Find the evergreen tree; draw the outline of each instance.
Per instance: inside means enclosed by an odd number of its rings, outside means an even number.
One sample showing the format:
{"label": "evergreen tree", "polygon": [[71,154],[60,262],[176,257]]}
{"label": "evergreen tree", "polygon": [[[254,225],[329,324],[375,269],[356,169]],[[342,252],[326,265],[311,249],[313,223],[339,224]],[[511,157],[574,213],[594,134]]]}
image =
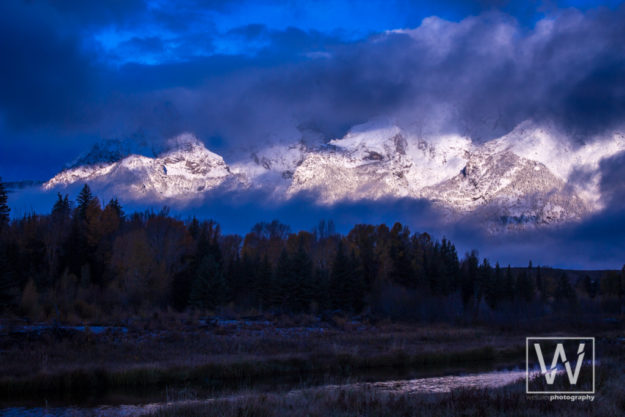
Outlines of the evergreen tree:
{"label": "evergreen tree", "polygon": [[8,197],[6,188],[0,176],[0,233],[4,229],[9,222],[10,218],[10,209],[8,205]]}
{"label": "evergreen tree", "polygon": [[619,289],[618,293],[619,299],[622,304],[625,300],[625,265],[623,265],[623,266],[620,273],[619,280]]}
{"label": "evergreen tree", "polygon": [[482,264],[478,267],[477,282],[476,284],[477,288],[477,296],[476,315],[479,308],[479,305],[483,297],[484,298],[488,298],[491,289],[492,283],[492,268],[488,260],[484,257]]}
{"label": "evergreen tree", "polygon": [[364,305],[364,300],[365,286],[362,277],[362,270],[353,250],[349,259],[351,267],[351,273],[347,275],[346,290],[348,297],[346,307],[351,311],[356,312],[360,312]]}
{"label": "evergreen tree", "polygon": [[[78,206],[75,208],[67,237],[63,243],[62,251],[63,257],[61,264],[66,265],[70,273],[82,278],[84,278],[81,273],[91,269],[90,262],[92,261],[94,249],[89,243],[88,234],[88,228],[86,223],[87,213],[89,208],[94,202],[94,197],[89,187],[86,183],[81,190],[77,198],[77,202]],[[57,216],[61,217],[65,215],[64,212],[70,205],[69,200],[59,195],[52,212]]]}
{"label": "evergreen tree", "polygon": [[68,195],[63,196],[59,193],[57,193],[57,200],[54,205],[51,213],[53,221],[58,223],[62,223],[69,219],[71,214],[71,205],[68,198]]}
{"label": "evergreen tree", "polygon": [[540,296],[541,300],[545,300],[546,296],[544,282],[542,275],[541,268],[539,265],[536,269],[536,290]]}
{"label": "evergreen tree", "polygon": [[[371,288],[377,276],[379,267],[379,260],[376,254],[375,247],[375,228],[370,225],[359,224],[355,226],[349,233],[347,238],[352,245],[356,249],[356,253],[360,268],[364,285],[368,292]],[[334,259],[329,259],[327,270],[331,269],[331,264]]]}
{"label": "evergreen tree", "polygon": [[271,297],[272,275],[272,270],[271,265],[266,254],[260,264],[260,269],[258,272],[258,283],[260,291],[259,290],[261,308],[266,308],[271,306],[272,302]]}
{"label": "evergreen tree", "polygon": [[351,296],[349,293],[349,286],[352,279],[351,275],[353,272],[349,257],[346,255],[344,246],[342,241],[339,241],[337,252],[332,267],[330,279],[330,296],[332,300],[332,308],[339,309],[349,309],[351,302]]}
{"label": "evergreen tree", "polygon": [[494,273],[490,277],[487,282],[485,298],[488,305],[494,311],[498,306],[500,301],[501,293],[500,288],[502,284],[502,274],[500,266],[498,261],[495,266]]}
{"label": "evergreen tree", "polygon": [[81,190],[77,198],[77,208],[80,219],[85,219],[87,209],[94,198],[94,197],[88,184],[85,184]]}
{"label": "evergreen tree", "polygon": [[291,311],[307,311],[313,299],[314,289],[312,279],[313,268],[311,259],[304,249],[303,244],[299,243],[297,252],[294,255],[291,261],[291,270],[289,284],[290,302],[288,306]]}
{"label": "evergreen tree", "polygon": [[566,273],[564,271],[559,277],[555,293],[556,300],[564,300],[568,298],[570,293],[572,289],[569,279]]}
{"label": "evergreen tree", "polygon": [[463,264],[463,268],[461,280],[461,297],[465,310],[469,308],[473,301],[475,295],[479,262],[476,251],[472,251],[466,258]]}
{"label": "evergreen tree", "polygon": [[214,309],[222,303],[224,292],[224,281],[222,269],[213,256],[209,254],[204,257],[200,263],[191,286],[189,298],[189,305],[201,309]]}
{"label": "evergreen tree", "polygon": [[287,308],[287,305],[290,301],[290,295],[288,292],[292,274],[291,261],[286,249],[283,248],[277,262],[274,275],[272,289],[272,304],[277,307],[283,308]]}
{"label": "evergreen tree", "polygon": [[[175,308],[181,311],[185,309],[189,304],[191,297],[192,286],[196,280],[198,270],[200,269],[200,265],[206,256],[211,255],[216,262],[221,259],[218,249],[211,245],[207,230],[208,224],[203,222],[202,226],[195,216],[187,227],[194,243],[191,247],[194,248],[184,255],[182,261],[182,266],[178,272],[173,276],[171,290],[172,303]],[[232,268],[229,264],[227,271],[228,279],[224,279],[224,292],[222,295],[224,303],[230,300],[230,294],[228,285]],[[132,225],[135,221],[134,215],[127,221]]]}
{"label": "evergreen tree", "polygon": [[514,276],[511,269],[511,265],[508,265],[503,281],[503,284],[501,294],[501,299],[510,302],[513,300],[515,292],[515,283]]}
{"label": "evergreen tree", "polygon": [[234,302],[238,294],[238,290],[237,286],[240,281],[241,269],[241,260],[238,252],[235,257],[230,258],[225,266],[224,271],[225,280],[227,284],[225,293],[224,298],[224,303]]}
{"label": "evergreen tree", "polygon": [[436,244],[431,250],[425,252],[423,256],[424,270],[427,277],[428,288],[430,292],[435,295],[439,295],[443,293],[443,284],[444,278],[443,263],[440,257],[439,249]]}
{"label": "evergreen tree", "polygon": [[410,257],[410,249],[408,243],[407,235],[409,232],[406,228],[402,228],[400,224],[396,223],[391,231],[391,238],[389,255],[391,259],[391,264],[390,279],[395,282],[407,288],[416,288],[416,282],[412,267],[412,263]]}
{"label": "evergreen tree", "polygon": [[443,278],[440,286],[441,294],[443,295],[447,295],[453,291],[457,281],[459,272],[459,262],[457,252],[455,247],[449,240],[443,239],[441,246],[441,254],[443,270],[442,276]]}
{"label": "evergreen tree", "polygon": [[235,263],[233,273],[229,276],[232,293],[232,299],[239,304],[249,307],[257,307],[259,300],[259,290],[257,277],[258,271],[257,261],[251,257],[248,253],[244,253],[242,257]]}
{"label": "evergreen tree", "polygon": [[54,205],[50,217],[50,221],[46,232],[44,235],[44,240],[46,248],[46,258],[48,269],[47,274],[50,281],[57,277],[59,273],[59,265],[63,257],[62,249],[70,230],[71,218],[71,205],[67,193],[64,197],[58,192],[57,199]]}
{"label": "evergreen tree", "polygon": [[17,301],[19,296],[19,282],[11,262],[8,246],[0,243],[0,311],[8,309],[17,305]]}
{"label": "evergreen tree", "polygon": [[190,298],[190,292],[195,270],[191,267],[190,262],[187,262],[184,268],[183,268],[173,276],[171,288],[171,303],[174,308],[179,311],[183,311],[188,305]]}
{"label": "evergreen tree", "polygon": [[112,210],[120,221],[124,219],[125,215],[125,214],[122,207],[117,198],[112,198],[107,204],[105,208],[105,210],[107,209]]}
{"label": "evergreen tree", "polygon": [[196,217],[194,216],[189,224],[188,229],[191,236],[194,240],[197,240],[199,236],[200,232],[200,224]]}
{"label": "evergreen tree", "polygon": [[314,300],[318,306],[319,310],[326,310],[332,307],[332,300],[330,296],[330,274],[327,269],[315,268],[314,274],[314,278],[315,282],[314,288],[316,292],[314,296]]}
{"label": "evergreen tree", "polygon": [[606,271],[602,276],[600,280],[600,286],[601,294],[605,297],[619,297],[622,291],[623,287],[622,273],[620,274],[615,271]]}
{"label": "evergreen tree", "polygon": [[577,298],[575,290],[572,286],[568,277],[564,271],[559,278],[555,294],[555,298],[557,303],[561,306],[567,305],[571,308],[575,306],[577,302]]}
{"label": "evergreen tree", "polygon": [[598,284],[596,280],[592,280],[589,275],[585,275],[582,282],[584,290],[588,296],[593,300],[596,296],[598,292]]}
{"label": "evergreen tree", "polygon": [[527,271],[522,271],[517,278],[517,284],[516,288],[519,299],[527,303],[533,300],[534,296],[534,287],[532,279],[528,275]]}

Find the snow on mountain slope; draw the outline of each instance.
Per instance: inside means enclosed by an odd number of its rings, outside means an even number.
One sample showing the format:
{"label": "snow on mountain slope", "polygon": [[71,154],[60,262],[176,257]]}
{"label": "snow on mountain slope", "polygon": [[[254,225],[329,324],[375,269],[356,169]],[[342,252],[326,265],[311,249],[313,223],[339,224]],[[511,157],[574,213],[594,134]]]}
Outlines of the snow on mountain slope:
{"label": "snow on mountain slope", "polygon": [[[587,143],[575,148],[563,134],[555,130],[539,126],[530,121],[526,121],[502,138],[491,141],[485,147],[488,152],[496,152],[504,150],[508,150],[524,158],[542,163],[556,176],[566,182],[595,210],[602,209],[599,186],[600,180],[599,163],[604,159],[625,150],[625,137],[623,133],[615,132],[605,137],[591,138]],[[572,175],[577,172],[586,174],[586,180],[582,182],[571,179]]]}
{"label": "snow on mountain slope", "polygon": [[246,178],[250,184],[264,187],[269,186],[280,189],[283,191],[292,177],[293,173],[296,168],[303,160],[308,150],[302,142],[288,145],[280,144],[271,146],[251,153],[247,159],[233,163],[230,167],[232,172]]}
{"label": "snow on mountain slope", "polygon": [[[362,126],[354,129],[342,139],[331,141],[328,147],[308,155],[295,172],[288,192],[289,196],[305,191],[318,193],[320,203],[331,204],[344,200],[376,199],[384,197],[403,197],[424,198],[455,213],[454,217],[475,212],[506,228],[515,227],[521,224],[549,224],[577,220],[601,207],[599,161],[625,149],[625,141],[617,134],[607,139],[592,141],[575,149],[562,135],[526,122],[504,137],[481,144],[474,144],[467,138],[451,135],[425,139],[412,136],[395,126]],[[589,180],[583,183],[571,180],[572,175],[580,170],[587,170]]]}
{"label": "snow on mountain slope", "polygon": [[621,133],[614,133],[607,137],[593,138],[588,142],[575,149],[563,134],[554,130],[538,126],[528,120],[520,125],[510,133],[499,139],[493,140],[488,144],[494,148],[505,148],[522,157],[543,163],[556,175],[566,181],[574,169],[584,166],[593,169],[598,169],[600,160],[625,150],[625,136]]}
{"label": "snow on mountain slope", "polygon": [[333,140],[324,145],[310,147],[301,142],[273,145],[252,153],[248,158],[228,166],[221,156],[211,152],[196,138],[189,134],[180,135],[168,142],[166,151],[152,157],[134,154],[124,156],[106,147],[95,148],[84,161],[94,162],[66,169],[44,184],[45,189],[82,182],[113,188],[117,195],[133,199],[150,197],[156,200],[166,198],[189,199],[215,189],[264,189],[278,201],[292,198],[300,193],[312,194],[320,204],[331,205],[343,200],[355,201],[388,198],[412,198],[427,199],[454,218],[472,215],[494,227],[512,228],[575,221],[601,208],[600,161],[625,150],[625,137],[620,133],[589,139],[586,144],[575,146],[560,132],[527,121],[504,136],[481,144],[472,142],[470,138],[450,134],[433,137],[420,137],[387,121],[379,120],[354,127],[343,138]]}
{"label": "snow on mountain slope", "polygon": [[[409,191],[408,181],[394,171],[393,167],[405,165],[404,138],[398,135],[387,137],[374,130],[371,136],[356,134],[352,136],[348,135],[344,140],[334,140],[317,151],[309,153],[295,171],[286,196],[291,196],[305,190],[311,190],[319,193],[319,198],[323,203],[330,204],[343,199],[357,200],[362,199],[375,199],[386,195],[404,197]],[[386,132],[390,135],[397,132]]]}
{"label": "snow on mountain slope", "polygon": [[480,212],[505,226],[523,223],[547,224],[580,219],[589,211],[588,205],[566,185],[564,181],[557,177],[542,163],[526,159],[506,150],[493,154],[478,152],[472,154],[465,168],[456,176],[435,186],[424,188],[424,195],[434,203],[454,208],[460,212]]}
{"label": "snow on mountain slope", "polygon": [[234,177],[221,156],[211,152],[196,138],[189,134],[183,134],[169,141],[169,150],[153,158],[133,154],[115,162],[80,166],[62,171],[42,186],[46,190],[61,185],[67,185],[77,182],[85,182],[111,186],[117,191],[135,199],[146,195],[157,198],[186,198],[195,196],[199,193],[218,187],[229,178]]}
{"label": "snow on mountain slope", "polygon": [[378,123],[356,126],[344,138],[330,141],[328,145],[308,154],[295,171],[287,195],[291,196],[305,190],[318,192],[321,203],[332,204],[341,200],[377,199],[384,197],[421,197],[421,189],[426,186],[435,184],[456,174],[464,166],[471,144],[469,139],[456,136],[444,136],[437,138],[436,145],[416,138],[404,132],[397,126],[385,126]]}

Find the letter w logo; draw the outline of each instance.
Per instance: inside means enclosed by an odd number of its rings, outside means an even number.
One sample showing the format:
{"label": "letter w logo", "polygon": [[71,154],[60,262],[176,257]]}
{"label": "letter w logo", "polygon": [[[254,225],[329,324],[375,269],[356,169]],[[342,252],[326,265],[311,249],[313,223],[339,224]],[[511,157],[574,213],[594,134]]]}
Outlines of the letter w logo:
{"label": "letter w logo", "polygon": [[573,372],[571,367],[571,363],[567,360],[563,344],[559,343],[557,344],[553,359],[549,370],[547,370],[541,348],[539,343],[534,343],[535,348],[541,370],[541,372],[545,377],[547,384],[552,385],[554,382],[557,372],[557,365],[560,359],[564,365],[569,381],[571,385],[576,385],[580,372],[581,367],[583,363],[585,343],[580,343],[577,352],[577,360],[575,366],[575,371]]}

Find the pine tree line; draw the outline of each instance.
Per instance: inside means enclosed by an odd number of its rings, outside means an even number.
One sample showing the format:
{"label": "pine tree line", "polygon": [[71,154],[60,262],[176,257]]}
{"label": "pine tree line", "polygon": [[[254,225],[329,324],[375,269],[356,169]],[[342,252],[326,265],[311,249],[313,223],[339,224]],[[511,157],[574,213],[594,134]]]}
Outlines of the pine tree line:
{"label": "pine tree line", "polygon": [[625,298],[625,272],[618,273],[601,284],[588,278],[572,284],[566,274],[547,278],[539,266],[518,269],[493,265],[486,259],[480,260],[475,250],[460,259],[453,243],[446,239],[435,241],[426,233],[412,233],[406,225],[357,225],[345,235],[336,234],[332,222],[322,222],[311,231],[292,233],[289,227],[277,221],[256,224],[246,236],[223,234],[217,223],[193,218],[185,221],[172,217],[167,209],[126,214],[116,198],[103,205],[86,184],[73,203],[67,195],[59,195],[49,215],[28,215],[10,222],[6,191],[0,184],[0,307],[5,310],[40,316],[75,314],[81,316],[157,308],[194,309],[214,311],[227,307],[249,310],[303,313],[337,310],[353,313],[374,309],[386,300],[380,300],[384,288],[393,288],[443,303],[457,303],[465,317],[476,318],[482,310],[500,311],[512,306],[547,305],[573,312],[580,292],[593,299],[599,294],[612,295],[622,302]]}

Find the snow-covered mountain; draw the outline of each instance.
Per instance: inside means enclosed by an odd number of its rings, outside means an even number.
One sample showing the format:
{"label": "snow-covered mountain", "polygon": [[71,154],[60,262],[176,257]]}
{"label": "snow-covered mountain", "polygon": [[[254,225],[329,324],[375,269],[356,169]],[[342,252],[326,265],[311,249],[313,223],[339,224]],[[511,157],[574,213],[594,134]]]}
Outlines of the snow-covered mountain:
{"label": "snow-covered mountain", "polygon": [[331,141],[323,148],[307,154],[305,159],[296,167],[287,195],[292,196],[304,190],[316,192],[323,204],[333,204],[342,200],[377,199],[387,197],[406,197],[423,198],[422,191],[425,187],[432,186],[445,180],[460,172],[467,161],[472,142],[465,138],[454,136],[442,136],[433,141],[427,141],[409,136],[397,126],[371,123],[353,128],[344,138]]}
{"label": "snow-covered mountain", "polygon": [[99,162],[88,165],[79,165],[62,171],[42,186],[46,189],[77,183],[88,183],[98,187],[111,189],[124,197],[132,199],[149,198],[157,199],[172,198],[191,198],[222,185],[229,180],[237,181],[237,176],[232,173],[221,156],[209,151],[200,140],[189,134],[183,134],[169,141],[167,150],[154,157],[132,154],[110,162],[104,162],[95,153],[91,156]]}
{"label": "snow-covered mountain", "polygon": [[582,145],[574,146],[560,132],[528,122],[523,123],[505,136],[480,144],[458,135],[443,135],[435,137],[420,137],[386,121],[376,121],[354,127],[345,137],[314,148],[298,142],[267,147],[229,165],[218,155],[210,151],[194,136],[187,133],[170,140],[165,150],[152,157],[113,150],[108,147],[95,148],[82,162],[62,171],[42,186],[46,189],[84,182],[114,190],[120,197],[131,199],[174,199],[186,201],[218,189],[264,189],[276,199],[287,200],[303,192],[316,196],[318,204],[331,205],[341,201],[377,200],[383,198],[406,198],[425,199],[442,208],[453,218],[466,215],[475,216],[490,224],[512,228],[576,221],[601,208],[599,161],[625,150],[625,136],[620,133],[593,139]]}

